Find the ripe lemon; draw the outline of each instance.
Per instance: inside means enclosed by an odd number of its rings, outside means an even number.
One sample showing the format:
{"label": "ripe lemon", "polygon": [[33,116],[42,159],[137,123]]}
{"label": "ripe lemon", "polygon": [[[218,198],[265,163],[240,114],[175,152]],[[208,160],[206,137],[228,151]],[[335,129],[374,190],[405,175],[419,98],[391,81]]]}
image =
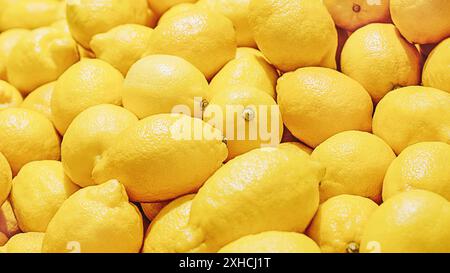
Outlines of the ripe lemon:
{"label": "ripe lemon", "polygon": [[315,242],[303,234],[292,232],[268,231],[253,235],[248,235],[226,245],[217,252],[222,253],[321,253],[320,249]]}
{"label": "ripe lemon", "polygon": [[442,142],[422,142],[410,146],[403,150],[401,154],[391,164],[387,171],[383,186],[383,200],[386,200],[398,193],[414,189],[421,189],[431,191],[441,195],[450,201],[450,169],[448,168],[450,160],[450,145]]}
{"label": "ripe lemon", "polygon": [[[254,37],[259,48],[266,57],[279,69],[283,71],[292,71],[298,68],[308,66],[322,66],[332,68],[336,68],[335,57],[338,39],[336,30],[332,19],[326,8],[321,1],[311,0],[282,0],[278,1],[266,0],[251,0],[249,7],[249,21],[252,28]],[[299,52],[307,52],[307,54],[299,54]]]}
{"label": "ripe lemon", "polygon": [[378,208],[378,205],[370,199],[358,196],[345,194],[332,197],[321,204],[306,233],[311,238],[316,241],[323,253],[355,253],[359,252],[361,237],[367,222],[372,213]]}
{"label": "ripe lemon", "polygon": [[440,43],[430,54],[424,66],[422,78],[423,84],[425,86],[433,87],[450,93],[450,37]]}
{"label": "ripe lemon", "polygon": [[56,80],[64,71],[79,60],[79,56],[76,43],[69,35],[53,27],[42,27],[34,30],[24,35],[17,43],[11,52],[6,65],[8,81],[22,92],[24,95],[29,93],[33,90],[42,85]]}
{"label": "ripe lemon", "polygon": [[334,196],[342,194],[351,194],[369,198],[378,203],[381,203],[381,196],[383,181],[386,171],[391,163],[396,157],[391,148],[380,138],[367,132],[353,131],[347,131],[336,134],[325,141],[316,148],[311,155],[311,158],[320,162],[326,169],[326,173],[320,184],[320,198],[322,202]]}
{"label": "ripe lemon", "polygon": [[99,2],[95,0],[77,0],[75,1],[67,1],[66,11],[68,24],[71,32],[75,40],[85,48],[89,48],[92,37],[97,34],[106,32],[117,26],[125,24],[130,24],[151,25],[155,18],[152,18],[146,2],[146,0],[135,0],[131,1],[115,0],[104,0]]}
{"label": "ripe lemon", "polygon": [[416,85],[420,83],[421,63],[421,57],[416,47],[406,41],[392,24],[379,24],[371,24],[359,29],[351,35],[345,44],[341,56],[341,66],[342,72],[361,83],[371,95],[374,102],[376,103],[392,90],[402,86]]}
{"label": "ripe lemon", "polygon": [[123,90],[123,104],[125,108],[133,112],[141,119],[152,115],[164,113],[171,113],[175,106],[181,106],[186,107],[191,112],[185,114],[194,116],[195,108],[201,113],[201,101],[206,98],[208,91],[208,83],[202,73],[196,67],[180,57],[167,55],[150,55],[140,60],[132,66],[124,81]]}
{"label": "ripe lemon", "polygon": [[392,16],[392,20],[399,29],[403,36],[410,41],[415,43],[422,44],[436,43],[450,36],[450,2],[446,0],[435,0],[431,1],[417,0],[390,0],[390,11]]}
{"label": "ripe lemon", "polygon": [[420,190],[414,190],[402,193],[391,198],[381,205],[370,217],[362,236],[361,243],[361,252],[378,252],[389,253],[396,252],[405,253],[414,252],[427,253],[442,252],[446,253],[450,252],[450,204],[446,199],[439,195],[431,192]]}
{"label": "ripe lemon", "polygon": [[334,21],[338,27],[340,27],[352,32],[370,23],[389,23],[390,21],[389,0],[381,0],[377,1],[365,0],[324,0],[324,3],[332,16]]}
{"label": "ripe lemon", "polygon": [[0,33],[0,80],[7,80],[6,63],[8,58],[11,52],[14,47],[23,36],[29,32],[28,30],[24,29],[13,29]]}
{"label": "ripe lemon", "polygon": [[80,113],[73,121],[67,130],[61,145],[61,157],[65,173],[77,184],[83,187],[95,185],[92,175],[93,168],[105,150],[116,143],[117,138],[120,133],[129,127],[137,123],[137,117],[125,109],[115,105],[104,104],[91,107]]}
{"label": "ripe lemon", "polygon": [[47,160],[49,161],[36,161],[25,164],[13,180],[11,192],[11,201],[20,229],[25,232],[45,232],[48,224],[63,202],[71,195],[79,189],[65,174],[61,162]]}
{"label": "ripe lemon", "polygon": [[52,119],[51,102],[52,97],[56,83],[57,82],[52,82],[47,84],[43,85],[32,92],[24,99],[20,107],[36,111],[46,116],[50,120]]}
{"label": "ripe lemon", "polygon": [[12,176],[12,172],[8,162],[1,152],[0,153],[0,205],[4,203],[8,197],[11,189]]}
{"label": "ripe lemon", "polygon": [[69,68],[57,81],[51,102],[51,109],[55,126],[61,134],[64,134],[72,121],[78,114],[89,107],[101,104],[111,104],[120,105],[122,100],[121,95],[121,90],[123,82],[123,77],[121,73],[109,64],[99,59],[84,59]]}
{"label": "ripe lemon", "polygon": [[153,30],[150,28],[145,26],[134,24],[125,24],[113,28],[107,32],[95,35],[90,42],[90,46],[96,57],[109,63],[121,72],[125,76],[132,65],[137,61],[147,52]]}
{"label": "ripe lemon", "polygon": [[58,160],[60,156],[60,142],[59,137],[51,122],[41,114],[31,110],[19,108],[10,108],[0,112],[0,151],[6,158],[10,165],[14,176],[18,173],[22,166],[31,161],[46,160]]}
{"label": "ripe lemon", "polygon": [[169,202],[167,201],[162,201],[164,202],[146,203],[141,203],[141,207],[143,212],[147,218],[148,220],[153,221],[154,219],[159,213]]}
{"label": "ripe lemon", "polygon": [[42,244],[45,233],[37,232],[28,232],[26,233],[21,233],[17,234],[10,238],[6,244],[0,248],[0,253],[41,253]]}
{"label": "ripe lemon", "polygon": [[43,252],[57,253],[61,252],[78,251],[83,253],[102,252],[100,253],[119,252],[131,252],[135,253],[140,251],[143,238],[143,228],[142,217],[138,209],[132,204],[128,202],[128,198],[124,187],[115,179],[101,185],[87,187],[76,192],[65,201],[52,219],[48,226],[44,239],[42,248]]}
{"label": "ripe lemon", "polygon": [[161,114],[146,118],[125,130],[99,160],[92,173],[95,182],[100,183],[115,178],[125,185],[131,200],[141,202],[153,202],[169,200],[188,193],[194,192],[220,167],[227,156],[227,147],[222,141],[223,137],[220,131],[205,123],[199,119],[179,114]]}
{"label": "ripe lemon", "polygon": [[283,132],[283,122],[277,104],[271,96],[256,88],[244,86],[232,86],[213,97],[209,104],[204,111],[203,118],[206,122],[221,130],[227,140],[228,154],[228,160],[254,149],[266,146],[276,146],[280,143]]}
{"label": "ripe lemon", "polygon": [[197,67],[205,76],[209,80],[229,61],[234,58],[236,50],[236,37],[232,22],[224,16],[218,13],[208,11],[204,9],[189,9],[188,11],[172,16],[159,25],[155,28],[151,38],[149,54],[165,54],[178,56],[185,59]]}
{"label": "ripe lemon", "polygon": [[257,49],[249,47],[238,47],[236,50],[236,54],[235,59],[239,59],[241,58],[250,56],[251,57],[256,57],[257,59],[262,58],[268,63],[269,63],[267,59],[262,53],[262,52]]}
{"label": "ripe lemon", "polygon": [[397,154],[408,146],[419,142],[430,141],[438,141],[450,143],[450,104],[450,93],[428,87],[412,86],[395,90],[389,93],[378,105],[375,112],[373,120],[373,133],[387,142]]}
{"label": "ripe lemon", "polygon": [[4,201],[0,208],[0,237],[2,233],[6,238],[10,238],[16,234],[21,232],[21,231],[18,225],[13,209],[9,200],[5,200],[7,201]]}
{"label": "ripe lemon", "polygon": [[316,67],[300,68],[294,72],[284,74],[278,81],[277,89],[278,101],[284,122],[286,126],[294,136],[306,144],[311,147],[315,147],[330,137],[342,131],[353,130],[370,131],[372,119],[373,105],[369,95],[365,89],[357,82],[341,73],[331,69]]}
{"label": "ripe lemon", "polygon": [[15,87],[11,85],[7,82],[2,80],[0,80],[0,111],[4,109],[10,108],[13,107],[17,107],[22,103],[23,99],[21,94]]}
{"label": "ripe lemon", "polygon": [[191,194],[179,198],[171,202],[160,211],[160,212],[152,222],[146,233],[142,252],[147,253],[174,253],[180,248],[179,243],[184,241],[186,237],[186,233],[183,233],[183,229],[188,223],[192,201],[195,195]]}
{"label": "ripe lemon", "polygon": [[302,143],[298,142],[282,142],[279,147],[284,148],[292,148],[299,149],[309,155],[311,155],[313,151],[313,149]]}
{"label": "ripe lemon", "polygon": [[169,19],[177,15],[178,15],[195,8],[202,8],[192,3],[187,2],[183,3],[180,3],[175,5],[170,8],[163,14],[161,16],[158,21],[158,25],[160,24],[164,24],[165,21],[169,21]]}
{"label": "ripe lemon", "polygon": [[148,0],[148,4],[151,9],[158,15],[162,15],[167,11],[173,7],[183,3],[194,3],[198,0]]}

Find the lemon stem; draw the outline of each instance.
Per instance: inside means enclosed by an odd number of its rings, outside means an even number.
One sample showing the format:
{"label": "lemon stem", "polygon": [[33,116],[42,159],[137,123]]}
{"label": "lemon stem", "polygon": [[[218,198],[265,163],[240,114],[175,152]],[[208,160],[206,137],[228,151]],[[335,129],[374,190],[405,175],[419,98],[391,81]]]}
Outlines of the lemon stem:
{"label": "lemon stem", "polygon": [[352,242],[348,244],[347,249],[346,248],[347,253],[359,253],[359,244],[354,242]]}
{"label": "lemon stem", "polygon": [[355,3],[354,3],[352,8],[354,12],[359,13],[361,10],[361,6]]}

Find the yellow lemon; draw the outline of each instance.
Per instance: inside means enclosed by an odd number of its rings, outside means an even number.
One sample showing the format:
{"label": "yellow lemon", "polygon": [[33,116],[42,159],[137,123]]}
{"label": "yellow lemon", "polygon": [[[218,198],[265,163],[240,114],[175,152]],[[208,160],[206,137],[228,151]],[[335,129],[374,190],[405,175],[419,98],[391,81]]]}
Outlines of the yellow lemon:
{"label": "yellow lemon", "polygon": [[355,253],[359,252],[361,237],[370,216],[379,206],[370,199],[358,196],[345,194],[333,197],[321,204],[306,233],[311,238],[317,242],[323,252],[328,253]]}
{"label": "yellow lemon", "polygon": [[9,195],[11,189],[12,173],[11,169],[7,160],[0,151],[0,206],[5,202]]}
{"label": "yellow lemon", "polygon": [[353,130],[370,131],[372,119],[373,105],[369,95],[365,89],[357,82],[341,73],[331,69],[316,67],[300,68],[296,71],[284,74],[278,81],[277,89],[278,101],[284,122],[286,126],[294,136],[306,144],[311,147],[315,147],[330,137],[342,131]]}
{"label": "yellow lemon", "polygon": [[422,142],[410,146],[403,150],[401,154],[392,163],[387,171],[383,186],[383,200],[386,200],[398,193],[415,189],[421,189],[431,191],[441,195],[450,201],[450,169],[448,168],[450,160],[450,145],[442,142]]}
{"label": "yellow lemon", "polygon": [[0,111],[4,109],[10,108],[13,107],[17,107],[22,103],[23,99],[21,94],[15,87],[11,85],[7,82],[2,80],[0,80]]}
{"label": "yellow lemon", "polygon": [[395,90],[389,93],[378,105],[375,112],[373,120],[373,133],[385,140],[398,155],[408,146],[419,142],[430,141],[438,141],[450,143],[450,93],[428,87],[412,86]]}
{"label": "yellow lemon", "polygon": [[13,180],[11,194],[11,201],[20,229],[25,232],[45,232],[48,224],[63,202],[72,194],[79,189],[65,174],[61,162],[47,160],[49,161],[36,161],[26,164],[19,172]]}
{"label": "yellow lemon", "polygon": [[100,183],[115,178],[125,185],[131,200],[142,202],[154,202],[168,200],[189,193],[194,192],[221,166],[227,155],[226,145],[222,142],[223,138],[222,133],[200,119],[178,114],[161,114],[146,118],[125,130],[99,160],[92,173],[95,182]]}
{"label": "yellow lemon", "polygon": [[69,68],[58,80],[55,87],[51,101],[51,107],[53,119],[55,126],[61,134],[64,134],[72,121],[78,114],[89,107],[101,104],[111,104],[120,105],[122,100],[121,95],[121,90],[123,82],[123,77],[121,73],[109,64],[99,59],[84,59]]}
{"label": "yellow lemon", "polygon": [[6,200],[0,207],[0,237],[2,233],[6,239],[10,238],[16,234],[21,232],[16,218],[13,209],[9,200]]}
{"label": "yellow lemon", "polygon": [[[336,68],[335,57],[337,46],[337,32],[332,19],[326,8],[321,1],[311,0],[282,0],[278,1],[268,0],[251,0],[249,8],[249,21],[252,28],[254,37],[259,48],[272,64],[282,71],[292,71],[300,67],[313,66],[322,66],[332,68]],[[299,54],[299,52],[307,52],[307,54]]]}
{"label": "yellow lemon", "polygon": [[403,36],[410,41],[415,43],[422,44],[436,43],[450,36],[450,2],[446,0],[435,0],[431,1],[423,0],[390,0],[390,11],[392,16],[392,20],[399,29]]}
{"label": "yellow lemon", "polygon": [[450,93],[450,37],[440,43],[430,54],[424,66],[423,70],[422,81],[424,86],[428,86],[446,91]]}
{"label": "yellow lemon", "polygon": [[148,4],[149,6],[156,14],[161,15],[173,7],[183,3],[194,3],[198,0],[148,0]]}
{"label": "yellow lemon", "polygon": [[188,11],[172,16],[154,29],[151,40],[149,54],[165,54],[178,56],[185,59],[197,67],[205,76],[209,80],[229,61],[234,58],[236,50],[236,41],[235,32],[232,22],[224,16],[218,13],[212,12],[202,9],[189,9]]}
{"label": "yellow lemon", "polygon": [[272,231],[268,231],[253,235],[247,235],[225,246],[218,251],[220,253],[321,253],[320,249],[314,241],[303,234],[292,232]]}
{"label": "yellow lemon", "polygon": [[13,29],[0,33],[0,80],[6,80],[7,78],[6,63],[12,50],[14,47],[23,36],[29,32],[28,30],[24,29]]}
{"label": "yellow lemon", "polygon": [[393,24],[379,24],[371,24],[359,29],[351,35],[345,44],[341,56],[341,68],[343,73],[356,80],[363,85],[370,94],[375,104],[386,95],[389,91],[402,86],[416,85],[420,83],[421,63],[421,58],[420,54],[414,45],[407,42],[400,34]]}
{"label": "yellow lemon", "polygon": [[115,179],[101,185],[87,187],[76,192],[65,201],[50,222],[45,235],[42,248],[43,252],[57,253],[64,252],[74,252],[89,253],[98,252],[102,253],[117,252],[131,252],[135,253],[140,251],[143,238],[143,226],[142,217],[139,211],[133,204],[129,203],[125,188]]}
{"label": "yellow lemon", "polygon": [[377,252],[390,253],[394,252],[405,253],[413,252],[426,253],[442,252],[446,253],[450,252],[450,204],[446,199],[439,195],[434,193],[422,190],[414,190],[402,193],[391,198],[381,205],[370,217],[367,223],[361,239],[361,252]]}
{"label": "yellow lemon", "polygon": [[196,67],[180,57],[165,55],[150,55],[136,62],[131,68],[125,79],[123,87],[123,104],[125,108],[133,112],[141,119],[155,114],[168,113],[174,112],[173,108],[177,106],[187,107],[190,113],[184,113],[193,117],[197,108],[201,117],[201,104],[208,94],[208,83],[202,73]]}
{"label": "yellow lemon", "polygon": [[191,3],[185,2],[187,3],[183,3],[177,4],[169,9],[163,14],[161,16],[158,21],[158,25],[160,24],[164,24],[165,21],[169,21],[169,19],[192,9],[197,8],[203,8],[194,4],[196,3]]}
{"label": "yellow lemon", "polygon": [[145,26],[134,24],[124,24],[126,25],[121,25],[114,28],[105,33],[94,35],[90,43],[90,46],[96,57],[109,63],[121,72],[125,76],[132,65],[141,58],[143,54],[147,52],[153,30],[150,28]]}
{"label": "yellow lemon", "polygon": [[46,116],[50,121],[52,118],[51,103],[51,99],[55,88],[56,82],[53,82],[43,85],[36,89],[27,96],[23,101],[20,107],[36,111]]}
{"label": "yellow lemon", "polygon": [[115,105],[104,104],[91,107],[80,113],[73,121],[67,130],[61,145],[61,157],[65,173],[77,184],[83,187],[95,185],[92,175],[92,171],[96,163],[106,149],[115,144],[119,134],[127,128],[137,123],[137,117],[130,112],[123,108]]}
{"label": "yellow lemon", "polygon": [[239,59],[241,58],[250,56],[251,57],[255,57],[259,59],[260,57],[264,59],[267,63],[268,61],[264,55],[263,56],[262,52],[257,49],[249,47],[238,47],[236,50],[236,54],[235,59]]}
{"label": "yellow lemon", "polygon": [[213,97],[203,114],[203,119],[210,124],[222,131],[227,141],[228,153],[228,160],[254,149],[266,146],[276,146],[280,143],[283,132],[283,124],[279,110],[277,105],[273,98],[264,92],[256,88],[244,86],[232,86]]}
{"label": "yellow lemon", "polygon": [[342,194],[351,194],[369,198],[378,203],[381,203],[381,195],[384,176],[389,166],[396,156],[390,147],[380,138],[367,132],[353,131],[347,131],[336,134],[325,141],[316,148],[311,155],[311,158],[320,162],[326,169],[326,173],[320,184],[320,197],[322,202],[334,196]]}
{"label": "yellow lemon", "polygon": [[311,155],[313,151],[313,149],[306,145],[300,142],[282,142],[279,147],[286,148],[291,148],[295,147],[295,149],[299,149],[309,155]]}
{"label": "yellow lemon", "polygon": [[27,94],[41,85],[54,81],[68,68],[79,60],[79,56],[76,43],[69,35],[53,27],[42,27],[34,30],[24,35],[17,43],[11,52],[6,65],[8,81],[22,92],[23,94]]}
{"label": "yellow lemon", "polygon": [[170,203],[167,201],[162,201],[164,202],[146,203],[142,203],[140,204],[143,212],[147,218],[148,220],[153,221],[154,219],[165,206]]}
{"label": "yellow lemon", "polygon": [[60,139],[51,122],[41,114],[32,110],[17,108],[10,108],[0,112],[0,151],[7,159],[11,167],[14,176],[18,173],[22,166],[31,161],[46,160],[58,160],[60,156]]}
{"label": "yellow lemon", "polygon": [[4,246],[0,247],[0,253],[41,253],[42,244],[45,233],[39,232],[28,232],[26,233],[20,233],[13,236],[8,241]]}
{"label": "yellow lemon", "polygon": [[171,202],[160,211],[160,212],[152,222],[147,231],[146,234],[143,247],[142,252],[147,253],[170,253],[177,252],[179,243],[184,241],[186,237],[186,233],[183,233],[184,228],[188,223],[192,201],[195,195],[191,194],[179,198]]}

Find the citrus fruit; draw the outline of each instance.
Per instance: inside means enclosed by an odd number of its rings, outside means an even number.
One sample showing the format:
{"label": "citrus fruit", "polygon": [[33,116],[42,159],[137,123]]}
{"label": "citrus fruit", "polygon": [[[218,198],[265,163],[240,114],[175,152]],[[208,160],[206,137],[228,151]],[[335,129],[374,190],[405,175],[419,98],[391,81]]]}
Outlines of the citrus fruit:
{"label": "citrus fruit", "polygon": [[21,94],[15,87],[11,85],[7,82],[2,80],[0,80],[0,111],[4,109],[10,108],[13,107],[17,107],[22,103],[23,99]]}
{"label": "citrus fruit", "polygon": [[7,60],[11,52],[14,47],[23,36],[29,32],[28,30],[24,29],[12,29],[0,33],[0,80],[6,80],[7,78],[6,67]]}
{"label": "citrus fruit", "polygon": [[12,176],[12,172],[8,162],[1,152],[0,153],[0,205],[4,203],[8,197],[11,189]]}
{"label": "citrus fruit", "polygon": [[8,241],[4,246],[0,247],[0,253],[41,253],[41,249],[44,236],[44,233],[40,232],[29,232],[25,233],[20,233],[13,236]]}
{"label": "citrus fruit", "polygon": [[450,93],[450,72],[449,74],[450,66],[450,38],[448,38],[441,42],[430,54],[425,64],[423,69],[422,80],[424,86],[436,88]]}
{"label": "citrus fruit", "polygon": [[52,97],[56,83],[57,82],[51,82],[41,86],[33,91],[24,99],[22,104],[20,104],[20,107],[36,111],[44,115],[50,120],[52,119],[51,102]]}

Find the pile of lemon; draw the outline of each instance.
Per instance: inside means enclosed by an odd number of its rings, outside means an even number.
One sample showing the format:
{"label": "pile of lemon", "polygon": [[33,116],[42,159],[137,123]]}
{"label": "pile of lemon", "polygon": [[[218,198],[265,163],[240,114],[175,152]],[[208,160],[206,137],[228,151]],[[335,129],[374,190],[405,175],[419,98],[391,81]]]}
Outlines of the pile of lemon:
{"label": "pile of lemon", "polygon": [[[0,252],[385,252],[450,252],[450,0],[74,0],[0,0]],[[240,125],[246,129],[265,127],[269,136],[246,134],[241,138],[233,136]],[[218,112],[225,114],[215,123],[210,122]],[[184,106],[184,112],[173,112],[176,106]],[[274,112],[263,111],[264,107],[279,110]]]}

